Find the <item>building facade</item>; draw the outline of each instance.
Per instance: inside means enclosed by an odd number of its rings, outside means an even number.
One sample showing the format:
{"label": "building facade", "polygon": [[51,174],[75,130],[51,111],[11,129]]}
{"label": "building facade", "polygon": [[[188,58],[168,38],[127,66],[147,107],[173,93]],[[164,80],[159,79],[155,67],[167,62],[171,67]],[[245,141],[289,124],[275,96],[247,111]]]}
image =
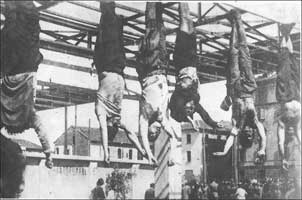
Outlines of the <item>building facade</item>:
{"label": "building facade", "polygon": [[[88,156],[102,160],[103,160],[104,156],[103,150],[101,147],[101,140],[100,133],[98,128],[80,127],[71,126],[67,130],[67,154],[71,155]],[[148,163],[147,159],[143,158],[143,157],[129,140],[126,135],[124,131],[119,130],[115,135],[109,135],[108,141],[110,157],[110,161],[120,161],[134,163]],[[65,132],[54,142],[55,146],[55,154],[64,154],[64,144]]]}
{"label": "building facade", "polygon": [[[210,153],[211,147],[217,143],[223,147],[224,144],[230,129],[230,122],[223,122],[225,128],[214,130],[202,121],[198,121],[200,129],[199,131],[196,131],[190,123],[182,123],[182,146],[183,168],[183,172],[184,180],[189,181],[193,179],[205,181],[213,175],[209,172],[210,165],[215,166],[215,162],[220,159],[211,159]],[[217,169],[211,168],[215,171]]]}

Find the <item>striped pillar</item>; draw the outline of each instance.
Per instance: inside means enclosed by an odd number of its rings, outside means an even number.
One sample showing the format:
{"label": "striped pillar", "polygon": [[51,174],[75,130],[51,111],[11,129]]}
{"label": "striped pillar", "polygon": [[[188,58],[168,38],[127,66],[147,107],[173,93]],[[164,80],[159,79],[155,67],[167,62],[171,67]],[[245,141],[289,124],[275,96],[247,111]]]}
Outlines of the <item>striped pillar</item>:
{"label": "striped pillar", "polygon": [[[176,139],[171,140],[165,132],[162,132],[157,139],[154,146],[155,150],[154,154],[158,161],[158,166],[155,170],[155,199],[181,199],[181,187],[182,181],[181,183],[182,175],[182,159],[181,142]],[[174,159],[175,165],[171,166],[168,166],[168,162],[172,155]]]}

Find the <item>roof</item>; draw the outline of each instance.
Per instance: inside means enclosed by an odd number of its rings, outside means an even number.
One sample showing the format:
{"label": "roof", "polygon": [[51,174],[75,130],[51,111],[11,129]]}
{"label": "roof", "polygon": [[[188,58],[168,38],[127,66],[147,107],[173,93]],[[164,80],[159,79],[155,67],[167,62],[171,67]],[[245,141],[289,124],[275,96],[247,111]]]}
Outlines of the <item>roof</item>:
{"label": "roof", "polygon": [[11,139],[22,147],[25,147],[27,149],[37,150],[41,150],[42,152],[42,148],[41,146],[26,140],[20,139]]}
{"label": "roof", "polygon": [[[80,126],[74,127],[75,126],[70,126],[67,130],[67,143],[68,145],[72,145],[73,140],[72,140],[74,132],[75,133],[77,133],[81,135],[87,139],[88,141],[88,136],[90,133],[90,142],[100,143],[101,141],[100,132],[99,128],[79,127]],[[131,141],[128,138],[126,134],[123,130],[119,129],[119,130],[113,138],[109,137],[108,136],[109,144],[113,145],[116,144],[123,144],[132,145]],[[64,142],[65,132],[54,141],[55,145],[64,145]]]}

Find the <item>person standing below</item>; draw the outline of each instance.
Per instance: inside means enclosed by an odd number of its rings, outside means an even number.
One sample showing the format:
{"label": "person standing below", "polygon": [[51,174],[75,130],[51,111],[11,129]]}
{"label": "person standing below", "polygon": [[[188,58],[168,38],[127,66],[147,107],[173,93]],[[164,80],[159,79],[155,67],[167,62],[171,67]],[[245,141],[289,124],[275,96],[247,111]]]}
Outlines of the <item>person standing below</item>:
{"label": "person standing below", "polygon": [[94,52],[94,64],[98,74],[99,88],[97,92],[97,96],[95,106],[95,111],[100,127],[102,145],[104,152],[104,159],[108,164],[110,161],[108,146],[108,127],[111,129],[110,134],[116,134],[119,128],[123,129],[126,133],[129,139],[136,147],[141,154],[145,156],[145,151],[141,146],[137,137],[136,134],[123,124],[121,122],[121,107],[125,83],[123,76],[123,71],[125,67],[125,56],[123,42],[123,21],[121,17],[116,15],[115,10],[115,2],[100,2],[100,8],[102,13]]}
{"label": "person standing below", "polygon": [[301,114],[300,91],[300,66],[298,60],[293,53],[293,47],[292,42],[290,38],[290,33],[295,24],[291,23],[292,24],[281,24],[280,28],[281,36],[282,36],[280,50],[279,62],[279,66],[277,71],[276,88],[276,98],[281,105],[280,115],[278,117],[278,126],[277,130],[278,138],[278,143],[279,151],[281,156],[282,168],[286,170],[289,168],[287,160],[285,153],[285,147],[286,135],[290,137],[289,130],[287,135],[285,131],[293,127],[294,135],[298,140],[300,150],[301,152]]}
{"label": "person standing below", "polygon": [[183,186],[182,191],[182,199],[184,199],[188,200],[191,194],[191,188],[188,182],[186,181]]}
{"label": "person standing below", "polygon": [[252,66],[251,59],[247,43],[245,32],[239,11],[237,10],[231,10],[229,14],[229,19],[232,25],[230,44],[230,53],[226,70],[227,78],[227,95],[221,105],[221,109],[228,110],[230,105],[232,104],[232,127],[231,134],[226,141],[223,152],[215,152],[214,155],[223,156],[227,154],[234,142],[234,138],[247,126],[257,130],[261,140],[260,148],[259,148],[255,162],[263,162],[265,157],[266,143],[266,137],[265,130],[262,123],[258,119],[254,103],[254,99],[253,95],[257,88],[256,82],[252,70]]}
{"label": "person standing below", "polygon": [[144,199],[152,200],[155,199],[155,192],[154,187],[155,187],[154,183],[151,183],[150,186],[151,187],[147,189],[145,193]]}
{"label": "person standing below", "polygon": [[246,190],[242,187],[242,183],[241,185],[240,183],[235,193],[235,198],[239,200],[240,199],[246,199],[247,194]]}
{"label": "person standing below", "polygon": [[104,191],[102,187],[104,184],[104,180],[101,178],[99,178],[96,184],[96,186],[91,192],[91,198],[89,199],[96,200],[102,200],[106,199],[105,196],[105,195]]}

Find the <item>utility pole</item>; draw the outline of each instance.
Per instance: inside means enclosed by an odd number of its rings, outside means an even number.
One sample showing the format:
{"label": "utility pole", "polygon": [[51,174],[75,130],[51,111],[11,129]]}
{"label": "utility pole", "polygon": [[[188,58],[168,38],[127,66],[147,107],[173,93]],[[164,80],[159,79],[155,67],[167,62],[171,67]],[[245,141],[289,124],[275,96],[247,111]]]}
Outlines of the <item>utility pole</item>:
{"label": "utility pole", "polygon": [[65,112],[65,116],[64,114],[65,120],[65,127],[64,142],[64,154],[67,155],[67,125],[68,121],[67,123],[67,117],[68,111],[67,110],[67,106],[64,107]]}

